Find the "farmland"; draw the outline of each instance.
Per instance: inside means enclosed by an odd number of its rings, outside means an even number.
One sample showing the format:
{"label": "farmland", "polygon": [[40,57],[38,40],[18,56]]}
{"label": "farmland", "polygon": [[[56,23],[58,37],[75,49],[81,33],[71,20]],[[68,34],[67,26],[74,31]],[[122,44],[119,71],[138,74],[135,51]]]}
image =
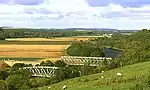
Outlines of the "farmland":
{"label": "farmland", "polygon": [[88,38],[79,38],[81,37],[77,38],[71,37],[70,38],[68,37],[64,38],[65,37],[61,38],[48,39],[42,38],[19,38],[7,39],[4,41],[0,41],[0,53],[1,57],[13,57],[30,58],[59,58],[62,54],[62,53],[67,47],[71,45],[71,42],[72,44],[74,40],[80,41],[81,40],[88,40]]}
{"label": "farmland", "polygon": [[28,57],[33,58],[49,58],[51,57],[56,58],[61,56],[61,52],[64,52],[62,51],[70,45],[0,45],[0,55],[4,57],[25,57],[23,58],[27,57],[30,58]]}
{"label": "farmland", "polygon": [[[55,40],[51,41],[44,41],[33,38],[34,40],[27,38],[23,39],[30,39],[24,41],[19,38],[21,40],[11,39],[7,39],[7,38],[3,41],[1,41],[1,53],[6,53],[10,52],[12,53],[19,52],[14,58],[15,55],[9,56],[1,56],[0,60],[1,59],[9,59],[4,61],[7,63],[1,62],[6,65],[8,64],[12,66],[11,68],[6,68],[1,71],[1,78],[4,80],[0,81],[10,90],[15,87],[16,88],[12,90],[45,90],[49,89],[54,90],[61,90],[64,85],[66,85],[68,90],[78,90],[76,89],[83,90],[149,90],[150,82],[149,84],[150,77],[149,79],[150,55],[149,53],[150,49],[150,44],[149,40],[150,34],[148,30],[143,30],[133,34],[129,36],[116,33],[110,38],[109,37],[99,38],[93,39],[93,38],[88,41],[84,42],[79,40],[79,42],[75,40],[71,41],[69,40],[55,41],[56,37],[51,37]],[[112,57],[111,62],[105,59],[100,61],[101,63],[97,66],[92,67],[90,63],[92,60],[85,62],[83,66],[75,65],[70,65],[64,62],[64,60],[60,61],[59,53],[57,56],[55,52],[61,52],[60,56],[66,54],[71,56],[94,57]],[[114,57],[114,51],[110,51],[109,54],[112,56],[106,56],[105,52],[105,48],[118,49],[122,51],[119,57]],[[46,66],[51,67],[59,67],[59,69],[55,71],[54,76],[50,77],[46,76],[53,70],[48,70],[46,71],[42,68]],[[39,66],[34,70],[26,70],[21,67],[31,67],[34,65]],[[32,77],[35,72],[40,75],[41,75],[46,77]],[[38,52],[40,53],[35,55],[31,54],[34,53]],[[77,61],[73,59],[73,63],[77,63]],[[61,44],[58,42],[67,42],[66,44],[62,43]],[[30,53],[27,55],[25,55],[24,52]],[[24,54],[21,57],[20,53]],[[48,58],[46,53],[49,53]],[[41,34],[45,37],[47,36]],[[54,57],[49,57],[52,55]],[[68,48],[66,47],[71,46]],[[54,55],[51,54],[54,53]]]}
{"label": "farmland", "polygon": [[[42,38],[9,38],[5,40],[1,40],[0,43],[0,60],[7,60],[7,63],[12,66],[11,64],[14,63],[30,63],[34,65],[39,63],[44,60],[49,60],[53,61],[60,60],[60,57],[65,54],[65,49],[70,46],[73,42],[77,42],[81,40],[84,41],[90,39],[87,37],[61,37],[57,38],[48,39]],[[9,61],[11,60],[16,60],[14,61]]]}
{"label": "farmland", "polygon": [[17,38],[5,39],[8,41],[60,41],[58,42],[63,41],[75,41],[86,40],[90,39],[88,38],[92,36],[89,36],[85,37],[81,36],[79,37],[64,37],[52,38],[48,39],[44,38]]}

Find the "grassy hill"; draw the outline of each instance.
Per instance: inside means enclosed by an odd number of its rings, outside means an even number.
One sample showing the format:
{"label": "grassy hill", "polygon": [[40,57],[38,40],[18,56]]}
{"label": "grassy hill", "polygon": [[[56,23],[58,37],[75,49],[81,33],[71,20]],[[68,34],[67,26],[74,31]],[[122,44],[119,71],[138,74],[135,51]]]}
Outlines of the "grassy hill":
{"label": "grassy hill", "polygon": [[[112,70],[97,74],[81,77],[67,80],[59,83],[48,86],[42,87],[38,89],[43,90],[48,90],[48,87],[52,87],[51,88],[50,90],[62,90],[62,86],[65,84],[66,84],[68,88],[67,90],[129,90],[129,86],[130,87],[141,81],[146,77],[150,75],[150,62],[145,62],[143,63],[136,64],[128,66],[127,66]],[[121,77],[117,76],[116,73],[119,72],[123,74],[123,76]],[[104,76],[104,78],[101,78],[101,76]],[[118,88],[120,89],[117,89]]]}

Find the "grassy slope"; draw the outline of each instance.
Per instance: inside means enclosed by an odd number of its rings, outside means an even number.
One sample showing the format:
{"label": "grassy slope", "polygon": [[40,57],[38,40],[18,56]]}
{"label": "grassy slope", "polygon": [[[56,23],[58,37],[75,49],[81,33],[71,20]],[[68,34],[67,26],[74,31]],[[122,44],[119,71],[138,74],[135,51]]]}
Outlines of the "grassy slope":
{"label": "grassy slope", "polygon": [[[143,78],[144,76],[149,75],[150,67],[150,62],[146,62],[142,63],[136,64],[128,66],[127,66],[120,68],[104,72],[105,73],[102,73],[86,76],[72,79],[68,80],[55,84],[51,85],[52,89],[49,90],[61,90],[63,85],[66,84],[67,84],[68,88],[67,90],[112,90],[112,87],[118,87],[116,86],[121,87],[121,90],[128,90],[128,87],[136,82],[137,78],[139,79],[139,80]],[[123,75],[123,77],[122,78],[117,76],[116,75],[117,72],[121,72]],[[48,88],[48,86],[40,88],[40,90],[47,90]],[[103,79],[102,80],[101,75],[104,75],[105,78]]]}

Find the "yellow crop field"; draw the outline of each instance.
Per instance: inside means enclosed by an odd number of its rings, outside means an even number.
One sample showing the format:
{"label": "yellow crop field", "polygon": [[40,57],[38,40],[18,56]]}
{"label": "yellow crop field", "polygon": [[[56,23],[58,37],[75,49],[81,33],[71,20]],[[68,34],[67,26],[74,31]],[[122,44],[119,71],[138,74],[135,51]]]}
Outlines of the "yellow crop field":
{"label": "yellow crop field", "polygon": [[83,40],[84,41],[89,39],[89,37],[61,37],[59,38],[54,38],[50,39],[42,38],[17,38],[7,39],[5,40],[12,41],[78,41]]}
{"label": "yellow crop field", "polygon": [[71,45],[0,45],[0,56],[3,57],[17,57],[32,58],[56,58],[60,57],[65,49],[69,46]]}
{"label": "yellow crop field", "polygon": [[[71,43],[67,43],[65,42],[76,41],[85,41],[89,39],[91,37],[62,37],[58,38],[47,39],[43,38],[16,38],[6,39],[6,42],[0,42],[0,58],[20,58],[19,60],[15,60],[13,59],[5,61],[5,62],[11,66],[16,63],[22,63],[29,64],[29,63],[34,65],[38,64],[42,61],[51,60],[53,62],[54,62],[61,59],[60,58],[63,54],[64,56],[64,51],[69,47]],[[37,60],[24,60],[21,58],[40,58]],[[44,59],[39,59],[42,58]]]}

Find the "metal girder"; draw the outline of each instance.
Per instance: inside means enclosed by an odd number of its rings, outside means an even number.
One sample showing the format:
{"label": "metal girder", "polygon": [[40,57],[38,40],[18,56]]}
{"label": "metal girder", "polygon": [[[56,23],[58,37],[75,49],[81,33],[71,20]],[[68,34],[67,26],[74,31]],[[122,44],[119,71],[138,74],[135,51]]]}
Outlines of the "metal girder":
{"label": "metal girder", "polygon": [[107,61],[112,60],[112,58],[98,57],[84,57],[70,56],[62,56],[61,59],[63,61],[68,65],[85,65],[83,64],[88,63],[92,66],[97,66],[103,62],[105,60],[109,60]]}
{"label": "metal girder", "polygon": [[21,68],[24,69],[29,70],[32,74],[32,76],[47,77],[49,77],[54,76],[56,68],[57,69],[59,68],[57,67],[52,67],[42,66],[38,66],[36,67],[25,67]]}

